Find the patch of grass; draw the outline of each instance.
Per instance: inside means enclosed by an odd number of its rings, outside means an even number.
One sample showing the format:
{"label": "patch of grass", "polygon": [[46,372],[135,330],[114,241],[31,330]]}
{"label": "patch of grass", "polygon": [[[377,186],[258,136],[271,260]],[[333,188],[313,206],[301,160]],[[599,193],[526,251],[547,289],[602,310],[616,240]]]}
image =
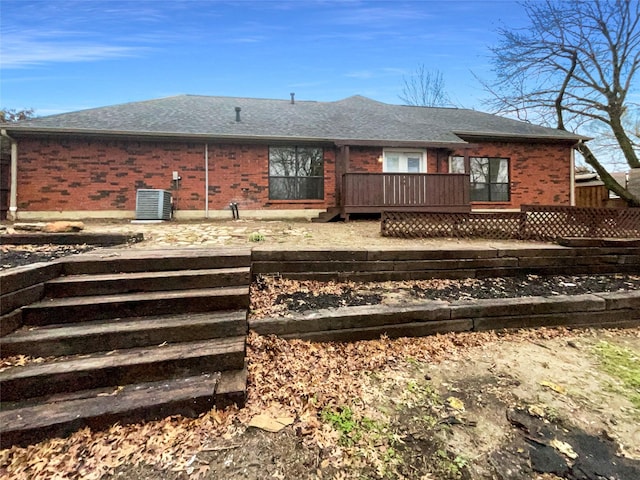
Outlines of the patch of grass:
{"label": "patch of grass", "polygon": [[322,420],[331,424],[334,429],[340,433],[339,443],[349,451],[352,459],[357,462],[364,462],[376,471],[378,478],[395,478],[395,467],[401,461],[395,447],[400,439],[390,431],[388,423],[366,417],[358,417],[350,407],[344,406],[335,409],[325,408],[321,413]]}
{"label": "patch of grass", "polygon": [[468,469],[469,459],[452,451],[448,445],[447,439],[452,433],[451,426],[440,421],[451,413],[437,390],[431,382],[423,380],[425,376],[424,369],[418,369],[414,378],[408,380],[404,385],[392,428],[396,429],[399,436],[405,440],[405,445],[397,447],[400,460],[397,464],[400,473],[407,479],[413,474],[412,467],[418,463],[424,463],[424,478],[437,478],[441,480],[459,480],[468,475]]}
{"label": "patch of grass", "polygon": [[458,454],[454,456],[445,450],[441,449],[436,451],[437,465],[438,469],[446,478],[455,479],[462,478],[464,469],[468,465],[468,460]]}
{"label": "patch of grass", "polygon": [[360,441],[366,436],[375,441],[379,440],[383,435],[385,431],[385,425],[381,422],[366,417],[356,418],[352,409],[346,405],[333,410],[327,408],[322,411],[321,416],[322,420],[329,423],[341,434],[340,443],[346,446],[352,446]]}
{"label": "patch of grass", "polygon": [[595,347],[595,352],[600,361],[600,368],[611,376],[620,381],[621,386],[617,390],[627,398],[633,404],[636,409],[640,410],[640,356],[633,350],[604,341],[601,341]]}
{"label": "patch of grass", "polygon": [[410,407],[418,405],[427,406],[432,406],[441,403],[441,400],[438,394],[429,383],[423,382],[419,382],[415,380],[409,380],[406,385],[406,389],[402,398],[404,405]]}
{"label": "patch of grass", "polygon": [[341,443],[352,444],[353,440],[351,436],[352,432],[357,428],[357,423],[354,418],[352,408],[346,407],[340,407],[336,410],[332,410],[327,408],[322,411],[321,416],[322,420],[331,424],[341,435]]}
{"label": "patch of grass", "polygon": [[262,233],[256,232],[252,232],[249,236],[248,238],[250,242],[260,242],[265,241],[265,237]]}

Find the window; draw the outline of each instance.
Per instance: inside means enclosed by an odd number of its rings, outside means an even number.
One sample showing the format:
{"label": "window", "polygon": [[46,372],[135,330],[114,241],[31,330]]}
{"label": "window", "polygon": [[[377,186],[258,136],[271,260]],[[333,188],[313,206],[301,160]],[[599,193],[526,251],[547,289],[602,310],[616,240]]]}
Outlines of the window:
{"label": "window", "polygon": [[465,169],[464,156],[449,156],[449,173],[463,174],[466,173]]}
{"label": "window", "polygon": [[391,151],[385,150],[384,155],[384,160],[383,171],[386,173],[422,173],[426,172],[425,151]]}
{"label": "window", "polygon": [[470,157],[471,201],[498,202],[508,202],[510,198],[509,160],[505,158]]}
{"label": "window", "polygon": [[324,199],[323,148],[301,147],[269,147],[269,198],[273,200],[307,200]]}

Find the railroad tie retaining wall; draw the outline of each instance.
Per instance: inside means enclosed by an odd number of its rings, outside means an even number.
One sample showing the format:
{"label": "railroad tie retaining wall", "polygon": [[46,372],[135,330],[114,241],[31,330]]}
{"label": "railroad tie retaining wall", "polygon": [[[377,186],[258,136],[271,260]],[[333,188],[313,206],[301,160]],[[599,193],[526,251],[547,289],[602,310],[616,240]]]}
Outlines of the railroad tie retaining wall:
{"label": "railroad tie retaining wall", "polygon": [[22,307],[41,300],[44,296],[44,283],[61,275],[63,268],[61,261],[57,260],[49,263],[44,262],[11,269],[0,274],[0,336],[4,336],[19,328],[23,325],[22,316]]}
{"label": "railroad tie retaining wall", "polygon": [[396,249],[391,250],[343,249],[333,250],[275,250],[257,248],[252,251],[252,270],[254,275],[278,275],[296,280],[341,281],[359,281],[364,282],[414,280],[434,278],[480,278],[529,274],[549,275],[574,274],[640,273],[640,247],[595,247],[573,248],[554,245],[544,245],[537,248],[524,248],[502,249],[494,248],[438,250],[423,249],[419,250]]}
{"label": "railroad tie retaining wall", "polygon": [[[436,278],[476,278],[525,274],[640,273],[640,247],[595,247],[571,248],[549,245],[538,248],[439,250],[370,250],[364,249],[322,250],[281,250],[255,249],[252,253],[253,274],[279,274],[288,278],[325,280],[379,281]],[[376,338],[384,330],[391,336],[422,335],[444,331],[573,324],[606,325],[637,321],[640,306],[634,292],[617,294],[597,294],[598,305],[607,304],[602,308],[577,306],[578,296],[563,303],[558,296],[551,299],[561,308],[568,308],[561,321],[559,311],[526,310],[533,300],[507,300],[508,306],[501,304],[502,300],[484,300],[476,302],[477,308],[485,309],[472,314],[469,304],[432,304],[428,307],[409,306],[399,313],[397,308],[388,314],[386,306],[350,307],[348,315],[322,312],[308,318],[304,316],[282,319],[260,320],[259,331],[287,335],[308,334],[309,338],[327,336],[318,332],[341,330],[357,330],[353,337]],[[15,268],[0,274],[0,337],[22,326],[22,307],[42,298],[44,282],[60,275],[70,259],[60,259],[53,262]],[[309,325],[329,321],[340,327],[301,327],[307,320]],[[623,307],[624,302],[631,302],[635,307]],[[549,302],[538,299],[540,306]],[[357,314],[370,320],[357,319]],[[387,320],[398,315],[399,320]],[[482,302],[493,302],[492,307]]]}
{"label": "railroad tie retaining wall", "polygon": [[372,305],[323,310],[274,318],[249,319],[249,328],[263,335],[273,334],[286,338],[296,338],[317,341],[348,341],[374,339],[384,335],[394,338],[405,336],[420,336],[457,331],[477,331],[512,328],[528,328],[557,326],[619,328],[640,326],[640,291],[574,295],[560,295],[552,297],[531,297],[504,299],[487,299],[453,302],[429,301],[414,305]]}

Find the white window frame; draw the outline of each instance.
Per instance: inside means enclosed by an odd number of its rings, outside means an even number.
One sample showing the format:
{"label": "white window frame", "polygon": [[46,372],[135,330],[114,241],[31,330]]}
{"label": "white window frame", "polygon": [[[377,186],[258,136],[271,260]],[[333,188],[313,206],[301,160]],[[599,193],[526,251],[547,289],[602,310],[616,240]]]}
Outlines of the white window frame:
{"label": "white window frame", "polygon": [[[408,173],[408,160],[409,156],[419,155],[420,159],[420,171],[411,173],[427,173],[427,153],[425,149],[402,149],[394,148],[392,149],[384,149],[383,154],[383,173]],[[388,166],[388,155],[399,155],[399,167],[398,171],[390,172]]]}
{"label": "white window frame", "polygon": [[[451,155],[448,159],[448,173],[466,173],[465,157],[460,155]],[[462,171],[459,171],[461,169],[454,168],[456,163],[459,165],[461,161],[462,165]],[[453,171],[457,169],[458,171]]]}

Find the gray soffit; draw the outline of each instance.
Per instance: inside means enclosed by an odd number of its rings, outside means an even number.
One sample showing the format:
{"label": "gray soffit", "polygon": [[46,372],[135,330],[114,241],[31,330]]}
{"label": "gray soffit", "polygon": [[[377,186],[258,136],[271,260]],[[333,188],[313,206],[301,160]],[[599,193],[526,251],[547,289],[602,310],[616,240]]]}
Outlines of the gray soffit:
{"label": "gray soffit", "polygon": [[[369,145],[423,145],[458,146],[466,143],[463,137],[530,139],[577,142],[588,138],[558,130],[547,128],[468,109],[417,107],[385,104],[358,95],[334,102],[296,101],[285,100],[181,95],[165,98],[104,107],[38,118],[13,124],[1,125],[11,134],[63,134],[108,135],[144,137],[271,141],[333,142],[337,144]],[[238,122],[235,107],[240,107]]]}

